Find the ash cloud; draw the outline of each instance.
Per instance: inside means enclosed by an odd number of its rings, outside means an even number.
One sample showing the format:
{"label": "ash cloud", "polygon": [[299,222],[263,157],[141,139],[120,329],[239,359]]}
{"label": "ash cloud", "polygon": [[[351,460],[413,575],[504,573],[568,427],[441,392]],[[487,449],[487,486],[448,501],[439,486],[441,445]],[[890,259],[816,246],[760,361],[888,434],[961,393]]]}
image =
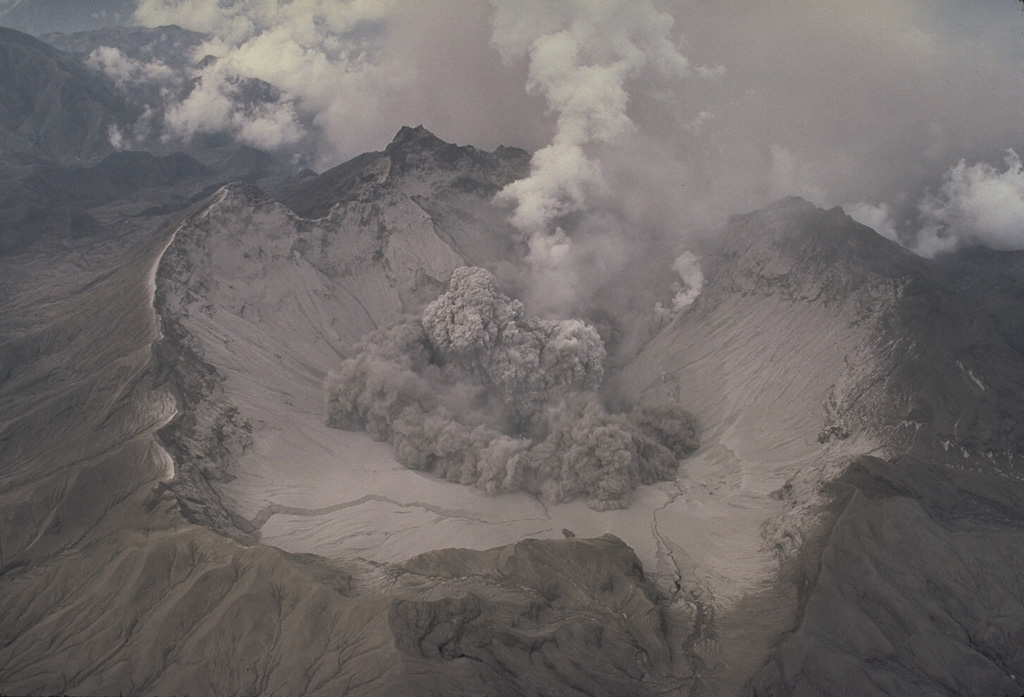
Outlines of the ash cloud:
{"label": "ash cloud", "polygon": [[499,293],[494,276],[483,268],[457,268],[447,291],[417,316],[367,337],[356,354],[328,376],[325,386],[328,424],[338,428],[366,430],[373,438],[390,442],[401,464],[493,493],[524,490],[554,502],[581,498],[598,510],[627,507],[637,486],[674,477],[680,459],[697,448],[697,427],[692,416],[676,404],[638,406],[628,414],[610,414],[597,393],[603,379],[605,349],[596,329],[578,320],[549,320],[526,317],[522,304]]}

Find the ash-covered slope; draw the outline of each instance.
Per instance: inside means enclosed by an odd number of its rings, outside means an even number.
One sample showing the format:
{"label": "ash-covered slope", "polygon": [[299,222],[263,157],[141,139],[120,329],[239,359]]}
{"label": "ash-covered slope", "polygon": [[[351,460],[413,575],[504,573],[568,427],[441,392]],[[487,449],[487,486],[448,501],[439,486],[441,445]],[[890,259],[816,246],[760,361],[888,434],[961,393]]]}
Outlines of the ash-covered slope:
{"label": "ash-covered slope", "polygon": [[[168,435],[172,449],[185,442],[178,496],[223,501],[220,528],[244,539],[253,535],[295,551],[394,562],[436,545],[423,526],[443,525],[447,539],[478,548],[531,535],[555,536],[561,527],[619,533],[633,546],[679,606],[703,617],[695,645],[703,668],[702,688],[734,693],[763,665],[787,665],[816,638],[793,629],[812,625],[815,593],[829,593],[817,566],[842,536],[830,535],[844,500],[827,485],[868,465],[898,469],[911,461],[952,473],[982,457],[989,477],[1018,453],[1018,426],[997,415],[1022,413],[1014,386],[1021,372],[1000,333],[947,288],[934,264],[917,258],[835,210],[825,212],[795,198],[733,221],[728,231],[701,251],[708,283],[698,301],[655,335],[615,380],[625,401],[681,402],[698,412],[703,445],[673,484],[646,489],[627,517],[591,518],[576,507],[539,508],[520,498],[474,500],[429,479],[411,483],[385,451],[350,434],[331,433],[310,424],[318,410],[318,380],[366,333],[424,305],[469,253],[492,261],[510,253],[506,228],[472,227],[499,215],[487,198],[517,166],[518,152],[485,154],[446,145],[420,129],[404,129],[384,153],[370,153],[318,177],[307,174],[282,194],[291,211],[251,190],[231,187],[182,226],[161,268],[158,302],[169,336],[178,336],[216,374],[217,397],[196,393],[197,404],[216,405],[205,418]],[[775,684],[771,666],[759,673],[759,686],[782,693],[793,688],[787,672]],[[933,501],[940,490],[956,500],[941,477],[916,493]],[[915,654],[894,648],[889,659],[898,665]],[[208,508],[192,507],[194,519],[210,521]],[[872,543],[871,553],[891,555],[884,543]],[[488,184],[472,188],[460,184],[476,177]]]}
{"label": "ash-covered slope", "polygon": [[[497,216],[485,194],[450,187],[451,181],[481,177],[480,161],[486,162],[494,191],[525,162],[518,151],[489,154],[465,148],[440,172],[435,163],[453,148],[421,130],[404,129],[383,155],[364,156],[323,178],[327,182],[341,170],[360,170],[361,188],[351,190],[318,219],[305,219],[251,187],[231,185],[191,214],[176,233],[158,273],[157,305],[169,340],[166,362],[174,367],[187,408],[165,437],[181,464],[178,479],[183,501],[193,515],[247,540],[257,531],[276,531],[276,544],[321,552],[365,546],[351,517],[386,515],[379,511],[411,506],[432,520],[452,522],[441,494],[431,506],[415,474],[399,483],[389,451],[360,436],[336,433],[324,427],[322,381],[369,331],[394,324],[404,313],[417,312],[441,292],[453,270],[466,262],[447,241],[458,237],[479,256],[492,247],[508,248],[507,224],[470,229],[458,222],[451,228],[419,206],[414,192],[436,187],[435,204],[455,212],[449,220],[464,221]],[[427,530],[390,538],[385,558],[404,558],[429,547]],[[488,534],[471,533],[473,521],[464,515],[459,524],[477,544],[488,544]],[[517,524],[524,532],[537,532],[536,512],[531,510]],[[305,529],[314,522],[327,527],[315,544]],[[202,502],[226,497],[231,512]],[[244,454],[245,467],[234,466]],[[513,505],[501,517],[512,516]]]}
{"label": "ash-covered slope", "polygon": [[[176,345],[167,359],[180,369],[186,416],[168,436],[182,463],[179,483],[184,486],[200,465],[210,470],[188,486],[205,487],[205,478],[230,469],[231,460],[251,443],[253,423],[275,428],[267,406],[321,410],[320,384],[329,369],[368,331],[393,322],[404,312],[436,295],[442,281],[462,261],[436,235],[428,218],[407,199],[389,205],[363,200],[318,221],[305,221],[252,187],[232,184],[193,213],[176,232],[173,243],[161,261],[156,304],[168,336]],[[192,383],[217,385],[226,378],[233,397],[211,396],[213,387],[189,388]],[[213,366],[210,380],[196,380],[194,364]],[[208,512],[200,499],[195,506],[196,514],[207,520]],[[187,351],[190,358],[183,362],[177,355]]]}
{"label": "ash-covered slope", "polygon": [[[988,314],[975,312],[974,297],[958,294],[935,263],[915,256],[847,217],[840,208],[825,212],[799,199],[789,199],[757,213],[735,217],[707,259],[708,288],[696,306],[659,335],[626,372],[625,385],[652,385],[668,364],[681,366],[663,378],[684,380],[679,388],[709,395],[705,405],[726,399],[740,385],[746,419],[803,419],[800,428],[740,429],[736,432],[767,439],[750,445],[763,452],[776,448],[775,437],[838,444],[849,438],[869,439],[880,452],[893,456],[910,451],[938,459],[1021,452],[1021,428],[1011,415],[1022,411],[1019,356]],[[725,371],[713,377],[702,365]]]}
{"label": "ash-covered slope", "polygon": [[[1021,551],[1021,421],[1023,364],[991,316],[975,310],[978,297],[951,286],[949,270],[901,250],[836,210],[823,211],[795,198],[733,221],[706,258],[707,287],[690,310],[664,329],[622,374],[623,389],[689,393],[704,428],[705,447],[687,469],[701,474],[732,504],[755,505],[772,485],[791,510],[767,522],[760,530],[782,556],[781,587],[793,582],[795,617],[750,688],[758,695],[998,694],[1020,692],[1022,603],[1015,589]],[[724,515],[717,534],[740,539],[739,532]]]}
{"label": "ash-covered slope", "polygon": [[[1021,478],[1022,362],[990,316],[976,311],[979,295],[956,291],[948,269],[909,254],[836,210],[824,211],[793,198],[733,221],[722,237],[710,243],[704,257],[706,291],[688,311],[661,331],[619,377],[623,390],[634,395],[665,391],[687,395],[702,424],[704,447],[685,467],[690,476],[703,478],[713,496],[700,501],[699,515],[714,516],[720,547],[688,547],[687,552],[712,568],[729,569],[727,550],[744,549],[743,540],[760,538],[778,552],[782,561],[779,589],[793,582],[793,625],[753,684],[756,694],[992,694],[1019,689],[1020,639],[1010,627],[1021,626],[1024,608],[1011,590],[1019,574]],[[786,502],[787,511],[758,525],[720,507],[764,508],[771,496]]]}

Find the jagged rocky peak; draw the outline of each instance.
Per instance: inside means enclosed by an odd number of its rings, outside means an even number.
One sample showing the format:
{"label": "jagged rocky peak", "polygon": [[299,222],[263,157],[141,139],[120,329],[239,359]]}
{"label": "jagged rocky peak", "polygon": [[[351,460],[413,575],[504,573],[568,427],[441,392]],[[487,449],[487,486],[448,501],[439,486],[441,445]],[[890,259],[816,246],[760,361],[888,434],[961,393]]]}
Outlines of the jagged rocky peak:
{"label": "jagged rocky peak", "polygon": [[419,125],[414,127],[406,126],[401,127],[389,145],[387,149],[392,149],[404,145],[415,144],[419,144],[426,147],[443,147],[447,145],[422,125]]}
{"label": "jagged rocky peak", "polygon": [[393,170],[397,173],[405,173],[413,170],[440,169],[456,171],[479,170],[490,172],[509,167],[521,167],[529,164],[529,154],[524,150],[502,146],[490,153],[478,149],[472,146],[461,146],[445,142],[421,125],[416,127],[403,126],[383,153],[391,159]]}
{"label": "jagged rocky peak", "polygon": [[488,201],[505,185],[526,175],[529,167],[529,153],[516,148],[500,147],[489,153],[470,146],[460,146],[444,142],[422,126],[401,128],[391,143],[381,152],[365,153],[326,171],[312,180],[307,174],[296,178],[278,194],[282,202],[304,217],[317,218],[326,215],[334,205],[359,199],[379,198],[387,192],[398,192],[413,197],[421,197],[428,205],[453,195],[465,195]]}

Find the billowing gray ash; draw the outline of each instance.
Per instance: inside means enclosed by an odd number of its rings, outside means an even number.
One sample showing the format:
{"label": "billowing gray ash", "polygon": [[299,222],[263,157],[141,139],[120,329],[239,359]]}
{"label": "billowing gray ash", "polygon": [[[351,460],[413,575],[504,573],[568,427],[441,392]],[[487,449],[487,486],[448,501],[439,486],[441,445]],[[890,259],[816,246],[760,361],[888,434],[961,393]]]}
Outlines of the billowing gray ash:
{"label": "billowing gray ash", "polygon": [[366,338],[353,358],[348,359],[326,380],[327,424],[341,429],[364,429],[376,439],[389,441],[403,466],[432,472],[451,481],[479,486],[489,493],[524,490],[556,503],[581,497],[598,510],[627,507],[637,485],[674,478],[680,459],[697,448],[697,425],[693,416],[676,404],[639,405],[627,414],[609,413],[597,394],[604,377],[605,347],[595,328],[578,319],[548,320],[525,317],[523,305],[499,292],[494,276],[483,268],[465,267],[455,270],[447,292],[428,305],[420,317],[412,317]]}

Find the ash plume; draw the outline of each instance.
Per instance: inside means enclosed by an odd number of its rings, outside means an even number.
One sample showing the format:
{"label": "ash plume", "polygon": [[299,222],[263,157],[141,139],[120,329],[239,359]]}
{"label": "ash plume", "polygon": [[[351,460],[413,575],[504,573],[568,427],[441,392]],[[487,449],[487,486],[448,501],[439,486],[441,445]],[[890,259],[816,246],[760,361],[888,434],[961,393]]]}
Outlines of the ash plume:
{"label": "ash plume", "polygon": [[579,320],[548,320],[526,317],[521,303],[500,293],[493,275],[484,269],[465,267],[455,270],[448,291],[427,307],[420,317],[412,317],[366,338],[356,354],[328,376],[325,384],[327,425],[345,429],[365,429],[373,438],[390,442],[400,464],[493,493],[525,490],[555,503],[583,497],[596,510],[627,507],[636,486],[674,477],[680,459],[697,447],[697,426],[691,414],[674,404],[638,406],[628,414],[610,414],[598,395],[604,374],[605,349],[596,329]]}

